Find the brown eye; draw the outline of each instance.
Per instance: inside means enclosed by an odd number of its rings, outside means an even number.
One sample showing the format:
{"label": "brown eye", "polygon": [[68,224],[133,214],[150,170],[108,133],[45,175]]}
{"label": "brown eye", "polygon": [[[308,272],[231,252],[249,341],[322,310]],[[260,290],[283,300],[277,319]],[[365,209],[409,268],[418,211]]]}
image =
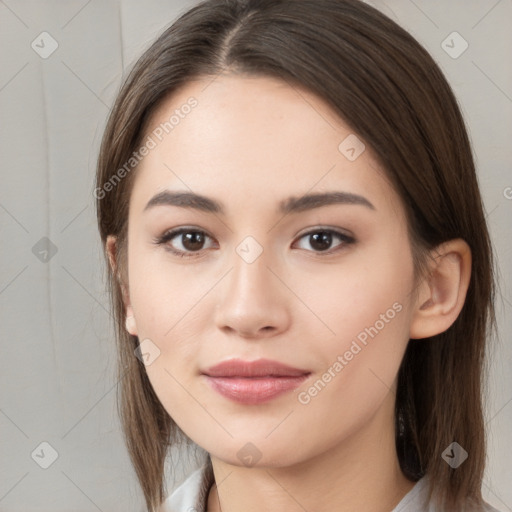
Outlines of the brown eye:
{"label": "brown eye", "polygon": [[184,248],[191,251],[196,251],[201,249],[204,244],[204,234],[197,232],[190,232],[186,233],[181,233],[181,241]]}
{"label": "brown eye", "polygon": [[[189,257],[200,256],[205,246],[206,239],[211,239],[211,237],[203,231],[190,228],[179,228],[168,232],[161,237],[155,240],[156,245],[163,245],[170,252],[180,257]],[[299,240],[306,239],[312,250],[302,247],[310,252],[330,254],[342,249],[346,246],[355,242],[354,238],[343,233],[328,229],[319,229],[309,232],[301,236]],[[340,242],[331,249],[334,239],[338,239]]]}
{"label": "brown eye", "polygon": [[333,238],[332,233],[325,231],[314,233],[309,235],[309,241],[312,247],[318,250],[323,251],[329,249]]}
{"label": "brown eye", "polygon": [[313,252],[324,252],[329,250],[333,244],[333,240],[337,238],[340,242],[335,247],[335,251],[338,248],[355,242],[355,238],[333,230],[318,229],[315,231],[310,231],[299,238],[302,239],[306,239],[308,244],[313,248]]}
{"label": "brown eye", "polygon": [[166,233],[160,238],[155,241],[158,245],[164,245],[167,250],[181,257],[196,256],[192,253],[198,253],[204,249],[205,241],[209,237],[204,231],[188,228],[180,228]]}

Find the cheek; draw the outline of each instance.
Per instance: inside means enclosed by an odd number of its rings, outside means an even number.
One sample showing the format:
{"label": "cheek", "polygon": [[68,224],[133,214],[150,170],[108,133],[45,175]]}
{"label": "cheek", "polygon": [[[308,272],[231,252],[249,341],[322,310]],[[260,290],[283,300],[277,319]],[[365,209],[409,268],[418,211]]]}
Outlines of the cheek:
{"label": "cheek", "polygon": [[[294,289],[297,293],[324,324],[324,327],[316,320],[317,326],[334,341],[330,350],[347,350],[353,338],[359,338],[363,343],[372,333],[380,338],[384,332],[392,343],[399,333],[403,339],[403,333],[407,331],[408,314],[406,312],[409,306],[411,288],[413,283],[413,267],[408,244],[395,239],[394,244],[375,244],[372,250],[356,251],[338,265],[320,268],[296,281]],[[312,314],[306,313],[311,325],[315,320]]]}
{"label": "cheek", "polygon": [[178,332],[182,338],[192,334],[193,318],[197,315],[196,308],[201,306],[201,299],[212,285],[207,277],[200,279],[190,265],[181,267],[166,260],[165,256],[159,249],[145,252],[134,249],[130,255],[129,266],[130,298],[136,319],[139,336],[153,337],[163,342],[175,338]]}
{"label": "cheek", "polygon": [[[331,333],[321,326],[328,336],[322,336],[322,342],[307,348],[316,358],[320,381],[315,387],[318,391],[305,389],[304,403],[321,392],[323,399],[315,399],[317,407],[343,399],[346,407],[353,407],[355,415],[363,399],[369,405],[375,401],[381,401],[393,383],[409,339],[410,309],[410,292],[413,281],[413,267],[407,244],[403,244],[402,251],[398,240],[395,248],[385,244],[380,250],[372,251],[371,257],[362,254],[351,262],[350,268],[327,272],[323,275],[316,275],[315,287],[309,287],[308,303],[313,311],[318,312],[324,324],[329,327]],[[319,322],[310,314],[309,326]]]}
{"label": "cheek", "polygon": [[303,418],[311,432],[325,432],[325,437],[314,442],[325,449],[332,440],[345,438],[365,427],[386,400],[390,400],[395,388],[395,381],[408,341],[409,311],[408,304],[400,300],[400,294],[389,288],[380,294],[365,294],[360,283],[353,283],[345,289],[353,291],[353,302],[345,297],[335,306],[330,306],[327,320],[336,332],[335,336],[325,338],[325,343],[318,343],[314,346],[310,345],[308,350],[315,355],[318,362],[314,378],[299,389],[296,398],[296,418]]}
{"label": "cheek", "polygon": [[165,409],[179,426],[187,425],[195,418],[205,412],[191,397],[198,368],[197,356],[200,351],[202,339],[200,335],[203,329],[199,326],[202,318],[211,318],[201,312],[205,302],[202,298],[211,286],[196,279],[159,262],[149,264],[150,258],[138,258],[134,256],[130,263],[132,274],[130,284],[130,297],[136,318],[139,342],[147,344],[149,351],[155,354],[150,363],[145,366],[145,370],[155,393]]}

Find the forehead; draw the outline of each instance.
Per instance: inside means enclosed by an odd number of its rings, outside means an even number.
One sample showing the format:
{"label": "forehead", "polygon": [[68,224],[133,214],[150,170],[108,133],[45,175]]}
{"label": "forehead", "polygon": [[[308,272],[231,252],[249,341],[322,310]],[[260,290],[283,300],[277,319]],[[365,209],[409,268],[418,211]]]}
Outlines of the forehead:
{"label": "forehead", "polygon": [[307,90],[270,77],[252,77],[240,75],[223,75],[215,77],[205,77],[189,82],[164,100],[154,112],[148,123],[143,141],[151,141],[152,148],[138,165],[131,201],[141,211],[153,195],[166,189],[185,190],[220,198],[222,202],[247,209],[252,206],[275,208],[275,204],[285,197],[298,196],[310,192],[342,190],[372,198],[372,204],[396,208],[398,199],[371,151],[353,132],[351,128],[320,98]]}

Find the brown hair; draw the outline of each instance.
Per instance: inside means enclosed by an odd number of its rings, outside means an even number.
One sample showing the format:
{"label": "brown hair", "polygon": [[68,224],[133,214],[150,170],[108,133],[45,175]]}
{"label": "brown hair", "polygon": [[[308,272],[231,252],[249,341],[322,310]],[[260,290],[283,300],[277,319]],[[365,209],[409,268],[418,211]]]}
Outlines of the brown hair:
{"label": "brown hair", "polygon": [[[459,510],[466,498],[477,505],[482,503],[481,489],[486,450],[482,403],[485,344],[491,327],[495,326],[494,299],[495,288],[492,253],[470,145],[461,113],[451,88],[433,59],[411,35],[377,10],[357,0],[206,0],[193,7],[166,29],[136,63],[119,92],[104,133],[98,162],[96,188],[98,225],[104,248],[108,234],[117,236],[116,275],[107,263],[107,276],[115,318],[116,336],[118,342],[120,391],[119,410],[127,446],[150,511],[154,511],[166,497],[164,462],[169,448],[182,433],[157,399],[141,362],[133,355],[139,340],[124,330],[125,310],[122,298],[122,283],[127,286],[127,222],[133,170],[115,182],[111,181],[141,143],[146,122],[163,99],[194,78],[228,72],[275,77],[306,88],[326,101],[366,144],[372,149],[402,200],[407,212],[416,269],[423,269],[426,251],[449,239],[463,238],[472,250],[471,279],[464,307],[454,324],[444,333],[426,340],[410,340],[399,371],[395,411],[397,452],[403,473],[414,481],[428,473],[431,493],[446,510]],[[440,455],[455,440],[469,453],[469,457],[458,469],[452,469]]]}

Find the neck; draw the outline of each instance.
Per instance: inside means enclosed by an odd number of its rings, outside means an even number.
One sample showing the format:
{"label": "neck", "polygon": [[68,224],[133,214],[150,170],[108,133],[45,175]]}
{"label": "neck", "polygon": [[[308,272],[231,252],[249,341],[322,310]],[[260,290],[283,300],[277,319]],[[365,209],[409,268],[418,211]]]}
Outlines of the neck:
{"label": "neck", "polygon": [[317,512],[350,512],[363,509],[367,512],[390,512],[416,483],[407,479],[400,468],[396,452],[394,426],[394,397],[389,394],[384,404],[366,425],[325,452],[305,461],[300,461],[289,467],[241,467],[226,463],[218,458],[211,456],[216,485],[212,486],[207,502],[207,512],[275,512],[283,510],[298,512],[313,510]]}

